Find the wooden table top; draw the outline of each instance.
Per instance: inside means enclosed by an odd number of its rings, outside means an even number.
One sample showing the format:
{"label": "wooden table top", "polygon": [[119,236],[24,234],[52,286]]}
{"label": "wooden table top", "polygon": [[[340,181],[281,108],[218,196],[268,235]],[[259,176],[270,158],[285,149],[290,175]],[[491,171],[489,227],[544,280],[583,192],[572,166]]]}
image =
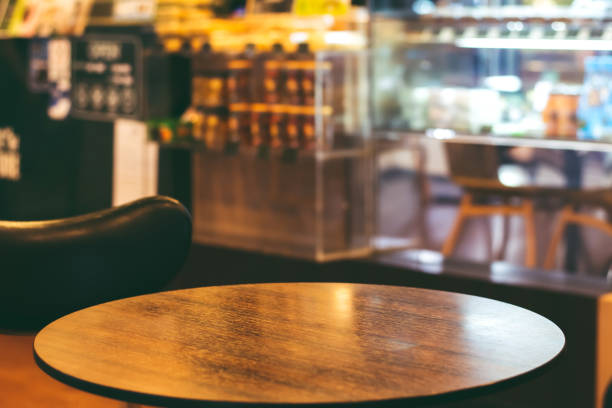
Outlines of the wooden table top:
{"label": "wooden table top", "polygon": [[239,403],[278,404],[306,404],[349,403],[390,400],[404,403],[478,389],[508,381],[546,365],[560,353],[565,343],[564,335],[556,325],[540,315],[512,305],[484,298],[446,292],[393,286],[323,283],[286,283],[209,287],[160,293],[115,301],[75,312],[48,325],[35,337],[34,352],[39,366],[56,379],[87,391],[128,401],[169,406],[195,406]]}

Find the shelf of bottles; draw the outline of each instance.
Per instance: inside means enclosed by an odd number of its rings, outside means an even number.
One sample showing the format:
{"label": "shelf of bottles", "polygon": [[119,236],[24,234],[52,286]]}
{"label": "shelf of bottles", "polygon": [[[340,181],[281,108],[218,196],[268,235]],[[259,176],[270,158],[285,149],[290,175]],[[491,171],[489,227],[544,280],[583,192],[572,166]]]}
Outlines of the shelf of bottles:
{"label": "shelf of bottles", "polygon": [[[166,145],[181,147],[192,147],[231,154],[240,151],[264,156],[274,154],[289,158],[300,152],[309,153],[318,152],[324,156],[364,147],[364,140],[350,136],[365,130],[357,116],[364,113],[347,109],[349,102],[341,98],[365,95],[352,95],[353,84],[346,84],[355,75],[364,75],[352,69],[365,70],[365,53],[357,51],[311,51],[308,43],[299,43],[293,52],[286,52],[281,43],[276,43],[270,51],[258,52],[253,44],[247,44],[243,53],[214,52],[207,48],[201,52],[192,55],[191,104],[181,117],[174,120],[150,120],[151,139]],[[342,132],[335,132],[339,122],[344,127]]]}
{"label": "shelf of bottles", "polygon": [[[200,146],[194,152],[194,239],[199,242],[242,247],[248,249],[316,259],[322,261],[342,257],[362,255],[369,252],[372,216],[370,169],[371,152],[369,136],[366,55],[363,51],[313,51],[307,43],[301,43],[288,53],[280,43],[262,52],[249,43],[241,53],[200,52],[192,58],[192,103],[176,124],[175,132],[168,131],[168,145]],[[161,123],[156,138],[162,138],[165,124]]]}
{"label": "shelf of bottles", "polygon": [[371,156],[367,72],[368,60],[366,51],[367,15],[364,10],[350,9],[347,2],[325,2],[333,8],[323,16],[307,8],[318,2],[247,2],[246,16],[230,12],[216,12],[205,23],[194,21],[190,12],[158,10],[155,31],[165,51],[190,59],[190,105],[180,116],[173,118],[149,118],[150,137],[163,147],[192,149],[193,185],[194,240],[201,243],[234,247],[324,261],[367,254],[371,250],[372,208]]}
{"label": "shelf of bottles", "polygon": [[550,2],[526,1],[497,7],[493,1],[487,5],[450,1],[434,3],[426,0],[417,0],[402,11],[400,19],[387,12],[374,13],[372,17],[374,122],[378,129],[399,129],[432,134],[433,128],[453,131],[458,135],[469,135],[584,140],[604,142],[612,141],[612,101],[609,97],[612,66],[609,54],[612,49],[612,10],[608,2],[579,0]]}

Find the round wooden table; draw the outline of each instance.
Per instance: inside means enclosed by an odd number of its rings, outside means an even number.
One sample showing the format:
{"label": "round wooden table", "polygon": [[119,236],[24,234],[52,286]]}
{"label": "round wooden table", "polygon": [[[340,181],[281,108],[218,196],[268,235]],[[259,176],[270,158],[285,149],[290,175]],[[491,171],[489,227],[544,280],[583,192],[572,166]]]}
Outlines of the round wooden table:
{"label": "round wooden table", "polygon": [[120,300],[88,308],[63,317],[44,328],[35,338],[34,353],[39,366],[56,379],[81,389],[105,396],[138,403],[167,406],[213,406],[252,403],[265,405],[284,404],[316,405],[369,402],[401,402],[402,406],[484,389],[530,373],[552,361],[565,346],[564,334],[556,325],[540,315],[512,305],[484,298],[453,293],[394,286],[324,283],[281,283],[210,287],[167,292]]}

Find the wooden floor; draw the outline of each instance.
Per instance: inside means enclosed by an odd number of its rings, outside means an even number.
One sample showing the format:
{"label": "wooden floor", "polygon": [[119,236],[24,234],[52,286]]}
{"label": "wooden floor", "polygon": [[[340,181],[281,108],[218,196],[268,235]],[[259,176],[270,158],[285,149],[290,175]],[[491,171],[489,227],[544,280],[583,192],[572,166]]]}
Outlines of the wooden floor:
{"label": "wooden floor", "polygon": [[125,407],[127,404],[117,401],[103,398],[71,388],[53,379],[40,370],[34,361],[32,352],[34,336],[0,334],[0,407],[31,408],[79,407],[96,408],[112,408]]}

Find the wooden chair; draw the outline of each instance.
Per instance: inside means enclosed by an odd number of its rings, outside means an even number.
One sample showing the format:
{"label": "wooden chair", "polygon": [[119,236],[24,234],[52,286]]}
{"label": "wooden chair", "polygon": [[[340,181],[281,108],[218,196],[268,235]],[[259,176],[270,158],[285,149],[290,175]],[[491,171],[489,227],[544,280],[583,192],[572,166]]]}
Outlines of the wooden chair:
{"label": "wooden chair", "polygon": [[[571,224],[593,228],[597,229],[612,237],[612,225],[609,221],[612,208],[612,195],[610,190],[596,190],[567,191],[563,194],[565,205],[559,215],[548,247],[543,265],[544,269],[553,269],[555,265],[556,252],[563,238],[567,226]],[[581,213],[580,210],[583,205],[606,210],[607,219],[603,220],[592,215]]]}
{"label": "wooden chair", "polygon": [[[507,187],[498,180],[499,155],[497,146],[461,144],[449,142],[446,146],[451,177],[464,191],[456,218],[449,234],[443,246],[442,253],[449,257],[457,246],[464,223],[468,218],[498,215],[506,217],[513,215],[522,217],[525,227],[525,267],[535,267],[537,262],[536,233],[534,214],[534,201],[544,198],[554,198],[564,204],[556,222],[544,259],[543,268],[554,269],[556,252],[563,238],[566,228],[571,224],[597,229],[612,237],[612,224],[608,221],[612,212],[612,193],[608,190],[586,190],[559,188],[525,187]],[[608,216],[606,220],[579,212],[585,206],[605,209]],[[477,203],[478,197],[487,199],[493,197],[501,198],[501,204]]]}
{"label": "wooden chair", "polygon": [[[525,267],[535,267],[537,262],[536,233],[534,214],[534,202],[528,191],[519,192],[514,191],[510,194],[506,194],[501,190],[467,187],[464,180],[464,191],[457,214],[450,232],[443,245],[442,252],[444,256],[451,256],[458,242],[463,227],[465,222],[468,218],[499,215],[506,217],[513,216],[520,216],[523,220],[525,227]],[[503,204],[480,204],[474,199],[483,195],[489,197],[499,196],[506,202]],[[516,204],[509,203],[508,198],[517,198],[521,201]],[[503,240],[502,247],[507,243]]]}
{"label": "wooden chair", "polygon": [[177,200],[161,197],[151,197],[119,207],[90,214],[66,219],[35,222],[0,221],[0,258],[2,262],[2,281],[0,288],[0,406],[13,406],[28,407],[81,406],[85,407],[112,406],[118,403],[86,394],[55,382],[38,368],[33,360],[32,347],[35,332],[49,322],[63,315],[84,307],[116,299],[160,290],[174,277],[185,261],[191,241],[191,216]]}
{"label": "wooden chair", "polygon": [[[505,216],[521,216],[525,225],[525,267],[535,267],[537,260],[536,237],[534,215],[534,197],[545,193],[544,189],[526,187],[522,188],[514,188],[503,185],[498,179],[499,156],[496,146],[482,145],[474,145],[448,142],[445,144],[450,173],[454,182],[461,186],[464,190],[458,212],[450,232],[443,245],[442,252],[443,256],[451,256],[458,243],[465,222],[468,218],[498,215]],[[491,198],[496,197],[501,199],[503,204],[477,203],[479,197]],[[518,204],[511,203],[514,199]],[[506,246],[504,241],[502,247]]]}

